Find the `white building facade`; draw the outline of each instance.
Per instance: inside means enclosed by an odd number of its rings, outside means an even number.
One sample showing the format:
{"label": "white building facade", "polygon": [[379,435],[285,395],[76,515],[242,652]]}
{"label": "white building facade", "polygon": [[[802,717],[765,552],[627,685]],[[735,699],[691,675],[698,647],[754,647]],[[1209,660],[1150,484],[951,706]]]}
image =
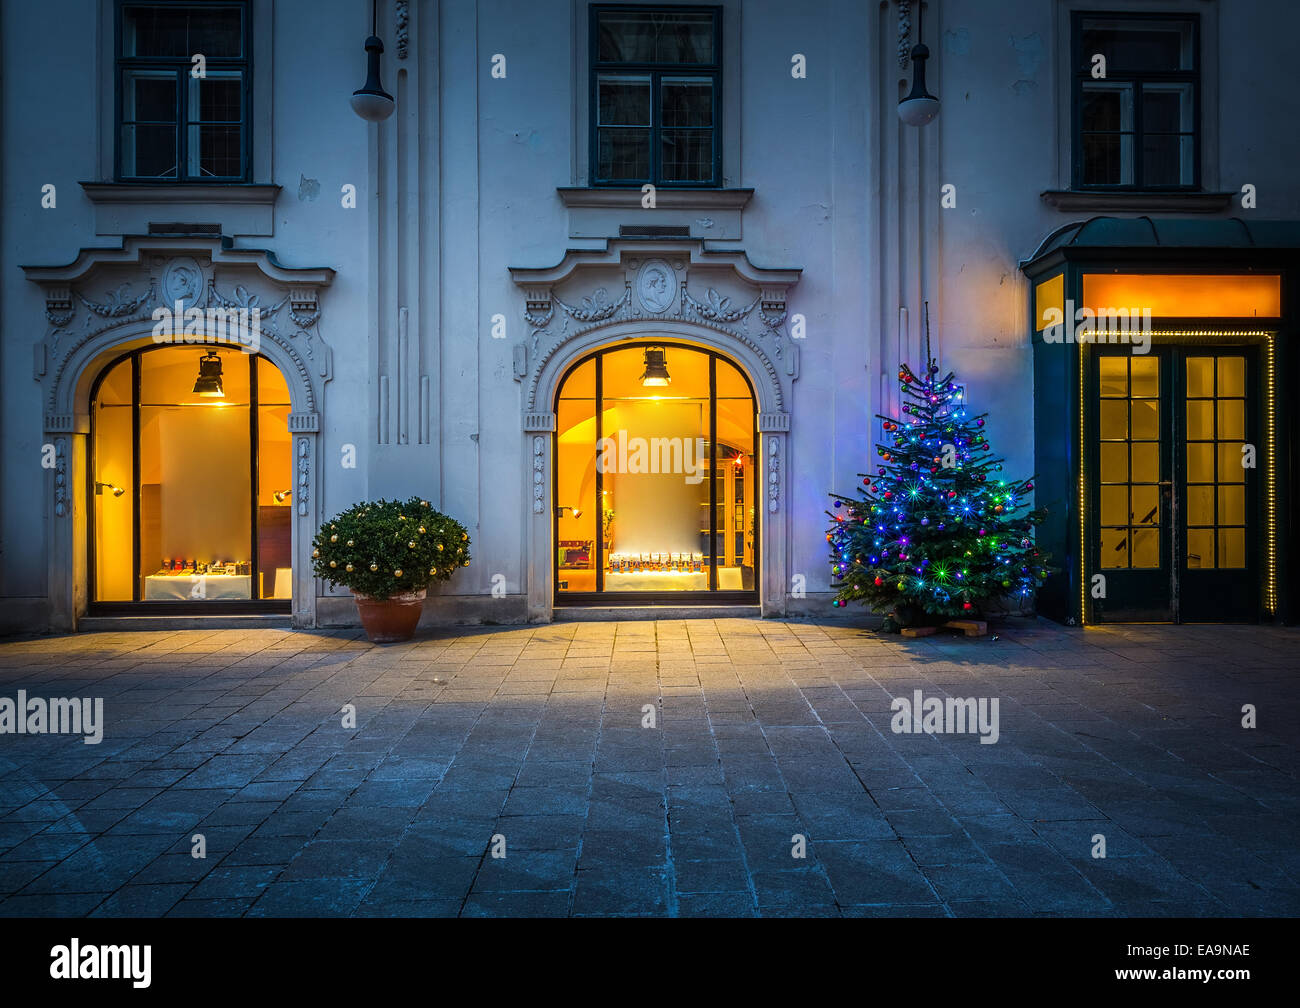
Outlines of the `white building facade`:
{"label": "white building facade", "polygon": [[[1205,570],[1242,571],[1220,589],[1258,597],[1233,619],[1288,619],[1291,408],[1275,394],[1294,373],[1295,238],[1285,222],[1300,220],[1300,118],[1289,41],[1300,29],[1300,8],[1283,0],[1020,0],[868,0],[593,3],[583,0],[380,0],[373,14],[393,116],[367,124],[348,105],[363,78],[373,9],[361,0],[60,1],[3,5],[0,411],[0,630],[70,630],[124,617],[289,619],[300,628],[354,625],[353,598],[311,575],[310,538],[328,517],[362,499],[423,497],[470,529],[475,559],[426,603],[427,621],[544,622],[560,608],[729,606],[769,616],[829,613],[826,493],[851,490],[874,465],[881,415],[898,413],[897,365],[923,361],[926,317],[935,354],[958,374],[1010,471],[1040,473],[1038,497],[1055,515],[1045,532],[1063,570],[1048,595],[1056,619],[1179,618],[1178,599],[1206,592]],[[1201,275],[1212,305],[1158,312],[1160,376],[1147,396],[1132,364],[1123,394],[1109,392],[1110,364],[1044,343],[1041,308],[1102,274],[1147,277]],[[1213,453],[1255,443],[1264,460],[1238,492],[1220,469],[1199,477],[1188,442]],[[927,126],[899,122],[918,40],[928,45],[927,82],[942,110]],[[1141,436],[1137,410],[1187,417],[1205,401],[1221,422],[1204,437],[1178,426]],[[1102,568],[1129,580],[1130,601],[1109,610],[1082,590]],[[1094,217],[1153,222],[1148,232],[1067,229]],[[1167,483],[1181,510],[1133,517]],[[1121,398],[1130,419],[1121,436],[1095,426]],[[1200,396],[1189,383],[1205,359],[1220,381]],[[1106,470],[1119,441],[1128,453],[1122,478]],[[1126,496],[1121,520],[1106,510],[1118,487]],[[1141,304],[1168,294],[1136,280]],[[1110,59],[1098,78],[1091,48]]]}

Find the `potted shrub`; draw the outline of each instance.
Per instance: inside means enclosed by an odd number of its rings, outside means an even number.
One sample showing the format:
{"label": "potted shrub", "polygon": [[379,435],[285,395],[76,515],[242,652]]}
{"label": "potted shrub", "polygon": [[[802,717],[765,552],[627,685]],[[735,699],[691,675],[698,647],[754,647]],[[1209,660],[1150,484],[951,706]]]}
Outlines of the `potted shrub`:
{"label": "potted shrub", "polygon": [[428,501],[413,497],[405,501],[364,501],[334,516],[318,530],[313,540],[313,573],[334,585],[344,585],[353,592],[367,637],[376,644],[409,640],[414,634],[430,583],[447,581],[458,567],[470,565],[469,534],[459,522],[435,510]]}

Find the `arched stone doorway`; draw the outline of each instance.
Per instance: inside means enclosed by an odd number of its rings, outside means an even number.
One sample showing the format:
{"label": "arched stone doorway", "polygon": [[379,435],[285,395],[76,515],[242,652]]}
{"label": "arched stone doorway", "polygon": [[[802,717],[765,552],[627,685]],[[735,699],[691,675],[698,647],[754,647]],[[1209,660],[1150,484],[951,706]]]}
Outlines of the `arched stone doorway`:
{"label": "arched stone doorway", "polygon": [[787,324],[786,292],[798,282],[800,271],[755,268],[740,251],[710,252],[698,240],[612,239],[603,250],[570,251],[558,266],[545,269],[511,269],[512,278],[524,291],[527,335],[514,346],[515,376],[523,392],[524,481],[527,510],[525,572],[530,619],[550,620],[557,588],[555,508],[568,504],[555,498],[553,442],[557,428],[556,399],[563,377],[582,359],[601,349],[676,343],[718,356],[737,368],[751,388],[756,405],[754,440],[754,506],[761,535],[755,538],[754,592],[764,615],[784,614],[788,591],[788,510],[784,503],[789,475],[788,440],[792,386],[798,375],[798,344]]}
{"label": "arched stone doorway", "polygon": [[24,266],[27,277],[43,289],[47,330],[36,344],[34,376],[41,389],[45,441],[42,460],[51,507],[46,511],[48,625],[55,630],[72,630],[91,607],[93,578],[91,549],[95,476],[90,442],[92,393],[110,368],[136,352],[168,343],[158,354],[184,348],[196,360],[210,347],[245,359],[264,359],[284,381],[287,432],[290,439],[289,485],[270,492],[290,491],[288,588],[294,625],[314,626],[318,588],[307,556],[312,533],[320,518],[319,467],[316,462],[323,387],[332,375],[332,354],[320,332],[319,291],[331,283],[334,270],[283,268],[268,251],[230,249],[221,238],[126,237],[120,249],[86,249],[67,267]]}

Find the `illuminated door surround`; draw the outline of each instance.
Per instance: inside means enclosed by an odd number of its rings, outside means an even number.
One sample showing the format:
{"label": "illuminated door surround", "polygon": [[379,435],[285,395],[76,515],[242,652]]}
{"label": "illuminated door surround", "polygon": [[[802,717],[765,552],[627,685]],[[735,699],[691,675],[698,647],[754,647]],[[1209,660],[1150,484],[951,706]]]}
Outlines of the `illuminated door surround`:
{"label": "illuminated door surround", "polygon": [[1084,407],[1082,457],[1086,460],[1079,532],[1086,545],[1080,579],[1082,604],[1091,621],[1219,622],[1252,620],[1274,613],[1277,597],[1277,533],[1274,333],[1266,331],[1155,331],[1150,354],[1132,355],[1124,348],[1085,348],[1080,390]]}

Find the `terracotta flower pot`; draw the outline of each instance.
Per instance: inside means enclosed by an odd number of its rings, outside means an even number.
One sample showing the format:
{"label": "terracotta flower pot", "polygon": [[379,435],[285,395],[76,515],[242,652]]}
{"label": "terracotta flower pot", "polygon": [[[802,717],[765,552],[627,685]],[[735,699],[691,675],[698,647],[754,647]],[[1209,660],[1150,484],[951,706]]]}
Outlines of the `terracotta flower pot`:
{"label": "terracotta flower pot", "polygon": [[400,594],[382,600],[354,592],[362,624],[370,641],[380,644],[408,641],[413,637],[422,612],[427,590],[422,589],[417,592]]}

